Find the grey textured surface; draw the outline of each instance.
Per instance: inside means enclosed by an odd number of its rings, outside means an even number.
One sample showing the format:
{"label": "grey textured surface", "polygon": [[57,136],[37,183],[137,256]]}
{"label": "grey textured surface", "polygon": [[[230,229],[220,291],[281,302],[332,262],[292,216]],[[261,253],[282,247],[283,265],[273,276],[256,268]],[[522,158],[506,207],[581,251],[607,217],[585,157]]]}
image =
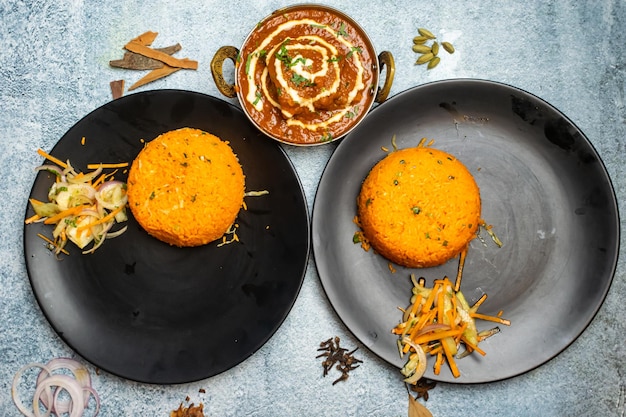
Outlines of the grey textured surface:
{"label": "grey textured surface", "polygon": [[[256,22],[277,8],[292,4],[285,1],[248,2],[207,0],[166,2],[129,0],[18,1],[0,0],[0,135],[4,150],[0,155],[5,180],[0,185],[3,206],[0,217],[0,415],[19,415],[10,397],[12,376],[26,362],[44,362],[56,356],[76,356],[50,328],[36,303],[28,281],[22,251],[23,215],[39,159],[36,148],[50,149],[73,124],[90,111],[110,100],[109,80],[125,78],[129,86],[139,76],[109,67],[107,61],[121,57],[123,43],[148,29],[159,32],[158,45],[181,43],[184,49],[178,54],[200,61],[199,71],[181,71],[142,89],[179,88],[220,96],[211,79],[209,65],[215,50],[225,44],[239,47]],[[463,77],[488,79],[514,85],[539,96],[557,107],[582,129],[598,151],[608,169],[620,203],[626,199],[624,163],[626,143],[626,5],[623,0],[573,1],[479,2],[434,0],[430,2],[373,1],[366,3],[352,1],[320,1],[343,10],[362,25],[379,51],[392,51],[396,62],[396,78],[390,95],[429,81]],[[338,334],[347,346],[360,346],[335,315],[324,294],[312,261],[291,314],[270,341],[244,363],[218,376],[195,383],[172,386],[158,386],[134,383],[101,372],[93,381],[102,399],[101,416],[165,416],[188,396],[195,402],[204,402],[207,416],[399,416],[407,414],[406,392],[396,370],[363,348],[359,351],[364,363],[346,382],[332,386],[330,378],[322,378],[320,362],[315,357],[318,343]],[[542,366],[514,379],[482,385],[439,384],[426,404],[435,416],[624,416],[626,412],[626,358],[623,298],[626,294],[626,266],[621,255],[615,279],[605,303],[587,330],[564,353]],[[413,65],[415,56],[410,47],[418,27],[427,27],[443,39],[453,41],[457,51],[432,72]],[[317,184],[334,145],[311,148],[285,147],[302,180],[311,209]]]}

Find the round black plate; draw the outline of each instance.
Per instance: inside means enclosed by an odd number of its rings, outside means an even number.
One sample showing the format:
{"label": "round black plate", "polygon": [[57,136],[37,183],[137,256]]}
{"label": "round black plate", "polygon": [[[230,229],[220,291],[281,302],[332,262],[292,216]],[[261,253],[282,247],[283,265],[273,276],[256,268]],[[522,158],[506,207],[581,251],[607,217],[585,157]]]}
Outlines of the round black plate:
{"label": "round black plate", "polygon": [[[277,143],[260,134],[239,109],[221,100],[197,93],[173,90],[161,90],[130,95],[113,101],[93,111],[69,130],[50,153],[84,171],[88,163],[131,162],[143,146],[141,138],[148,142],[163,132],[182,127],[194,127],[210,132],[229,142],[238,156],[246,177],[246,190],[268,190],[270,195],[246,198],[247,210],[242,210],[237,220],[240,242],[219,247],[214,243],[194,248],[176,248],[150,237],[130,216],[128,231],[121,236],[107,241],[92,255],[82,255],[77,247],[68,245],[71,254],[58,261],[45,247],[37,233],[51,235],[52,227],[39,224],[27,225],[24,233],[25,259],[33,291],[42,310],[54,329],[71,348],[99,368],[128,379],[160,384],[189,382],[209,377],[235,366],[255,352],[274,334],[289,312],[301,287],[310,250],[309,216],[301,184],[289,159]],[[48,174],[39,173],[32,189],[31,197],[45,199],[52,180]],[[125,180],[127,174],[121,173],[115,178]],[[29,207],[25,216],[33,214]]]}
{"label": "round black plate", "polygon": [[[399,94],[378,107],[339,145],[325,169],[317,193],[312,219],[314,257],[323,286],[337,313],[351,331],[376,354],[394,365],[402,366],[406,360],[400,358],[395,337],[389,331],[402,319],[397,307],[407,307],[410,294],[410,272],[426,278],[429,286],[434,278],[456,277],[458,258],[436,268],[390,271],[386,260],[372,251],[366,252],[351,242],[355,230],[356,198],[363,180],[373,165],[385,155],[380,146],[392,149],[391,140],[395,134],[398,148],[415,147],[423,136],[435,140],[433,147],[455,154],[472,172],[481,190],[484,218],[505,245],[499,249],[484,232],[484,241],[476,239],[472,242],[466,262],[461,289],[472,304],[485,292],[489,296],[479,311],[495,315],[500,309],[513,324],[509,327],[500,325],[502,332],[481,343],[486,356],[472,355],[458,361],[461,376],[456,380],[446,368],[436,377],[429,365],[426,377],[440,381],[467,383],[488,382],[519,375],[544,363],[561,352],[581,334],[602,304],[611,283],[617,262],[620,231],[616,199],[609,177],[596,151],[578,128],[556,109],[535,96],[509,86],[481,80],[450,80],[423,85]],[[478,322],[480,329],[493,328],[494,323]]]}

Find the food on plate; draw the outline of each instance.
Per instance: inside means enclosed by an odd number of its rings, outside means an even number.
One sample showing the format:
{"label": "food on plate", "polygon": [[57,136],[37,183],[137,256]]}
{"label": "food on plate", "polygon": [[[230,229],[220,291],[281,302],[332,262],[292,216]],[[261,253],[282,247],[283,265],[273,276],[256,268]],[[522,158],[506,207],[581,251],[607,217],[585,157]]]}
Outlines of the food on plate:
{"label": "food on plate", "polygon": [[304,6],[281,13],[276,13],[260,23],[250,35],[241,51],[236,73],[238,87],[246,111],[259,127],[271,135],[287,142],[301,144],[326,142],[341,136],[367,113],[375,97],[373,89],[377,79],[376,58],[364,33],[353,22],[329,9],[317,6]]}
{"label": "food on plate", "polygon": [[26,224],[42,222],[46,224],[55,225],[51,239],[42,234],[38,235],[47,242],[57,255],[61,253],[69,254],[65,247],[70,240],[82,250],[92,243],[91,249],[84,249],[83,254],[92,253],[101,246],[106,239],[115,237],[125,232],[126,226],[114,231],[116,224],[127,221],[126,208],[127,199],[126,184],[113,178],[115,171],[108,173],[102,172],[107,168],[118,168],[127,166],[127,163],[115,164],[98,164],[88,165],[88,169],[94,169],[87,173],[79,172],[71,165],[70,161],[64,162],[41,150],[37,152],[48,161],[36,169],[40,171],[45,171],[54,175],[55,180],[49,190],[46,202],[31,198],[30,203],[35,214],[27,219]]}
{"label": "food on plate", "polygon": [[[93,409],[87,415],[97,416],[100,406],[100,398],[92,386],[91,379],[88,369],[78,361],[68,358],[55,358],[45,364],[35,363],[28,364],[19,369],[13,379],[11,394],[14,402],[19,411],[26,416],[56,415],[83,416],[86,410],[90,408],[93,401]],[[26,373],[32,368],[40,368],[35,384],[35,389],[31,402],[33,409],[28,408],[22,403],[20,389]],[[43,415],[41,412],[42,405],[46,411]]]}
{"label": "food on plate", "polygon": [[[198,62],[187,58],[177,58],[172,55],[181,49],[180,43],[175,45],[163,48],[152,48],[151,46],[158,34],[157,32],[148,31],[128,42],[124,47],[127,51],[122,60],[111,60],[109,64],[113,67],[140,70],[148,69],[152,70],[139,80],[129,87],[129,91],[133,90],[148,83],[167,76],[181,69],[189,69],[196,70],[198,67]],[[122,96],[119,93],[116,97]]]}
{"label": "food on plate", "polygon": [[[401,355],[410,355],[401,371],[407,383],[414,384],[422,377],[426,369],[426,353],[436,357],[434,365],[434,374],[439,375],[443,364],[447,363],[454,378],[461,376],[456,360],[475,352],[483,355],[487,354],[478,346],[481,341],[499,332],[498,327],[482,331],[477,330],[476,319],[484,320],[509,326],[511,321],[501,318],[501,312],[494,316],[478,313],[478,309],[488,297],[485,293],[474,305],[470,306],[460,289],[461,275],[461,267],[455,283],[453,283],[446,277],[435,280],[431,288],[426,287],[424,277],[417,280],[411,275],[413,285],[410,305],[403,312],[402,321],[391,331],[399,336],[398,343]],[[460,351],[460,345],[465,345],[465,351]]]}
{"label": "food on plate", "polygon": [[172,245],[183,247],[204,245],[222,237],[233,225],[238,214],[244,203],[245,176],[236,155],[227,142],[207,132],[192,128],[182,128],[164,133],[147,143],[133,162],[128,177],[128,196],[129,206],[134,217],[149,234]]}
{"label": "food on plate", "polygon": [[358,212],[356,220],[361,229],[354,238],[366,248],[370,245],[375,251],[396,264],[412,268],[430,267],[439,265],[460,254],[477,234],[481,221],[481,204],[479,188],[469,170],[455,157],[443,151],[424,146],[393,150],[372,168],[363,183],[357,199]]}

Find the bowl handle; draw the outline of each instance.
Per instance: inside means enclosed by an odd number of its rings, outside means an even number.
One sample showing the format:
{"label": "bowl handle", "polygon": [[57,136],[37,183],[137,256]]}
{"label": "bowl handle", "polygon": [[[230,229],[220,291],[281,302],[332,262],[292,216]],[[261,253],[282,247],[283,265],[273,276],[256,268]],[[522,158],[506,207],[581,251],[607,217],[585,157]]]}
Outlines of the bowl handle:
{"label": "bowl handle", "polygon": [[237,93],[235,85],[229,83],[224,79],[223,72],[223,64],[226,59],[230,59],[236,66],[239,54],[239,50],[235,47],[231,46],[222,46],[216,52],[211,62],[211,72],[215,83],[219,91],[224,95],[230,98],[235,97]]}
{"label": "bowl handle", "polygon": [[378,70],[382,73],[383,69],[386,68],[386,77],[382,87],[378,89],[375,100],[376,102],[380,103],[384,102],[387,98],[389,94],[393,81],[395,73],[395,64],[393,56],[390,52],[386,51],[382,51],[378,57],[380,69]]}

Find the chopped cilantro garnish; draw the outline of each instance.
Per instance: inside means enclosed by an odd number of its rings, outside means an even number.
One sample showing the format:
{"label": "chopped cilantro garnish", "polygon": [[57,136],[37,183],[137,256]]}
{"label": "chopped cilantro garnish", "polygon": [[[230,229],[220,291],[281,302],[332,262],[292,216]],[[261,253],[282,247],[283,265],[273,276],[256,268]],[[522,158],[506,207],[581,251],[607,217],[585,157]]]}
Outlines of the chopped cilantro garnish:
{"label": "chopped cilantro garnish", "polygon": [[245,73],[248,74],[249,74],[250,67],[250,63],[252,58],[252,54],[249,54],[247,57],[245,67]]}
{"label": "chopped cilantro garnish", "polygon": [[258,104],[258,103],[261,99],[262,98],[262,94],[258,91],[256,91],[255,95],[255,99],[252,104],[254,105]]}
{"label": "chopped cilantro garnish", "polygon": [[275,55],[278,60],[282,62],[289,67],[291,63],[291,58],[288,53],[288,51],[285,45],[287,41],[287,39],[281,46],[276,55]]}
{"label": "chopped cilantro garnish", "polygon": [[348,37],[348,32],[347,34],[345,23],[343,22],[341,22],[338,30],[336,33],[337,37],[341,36],[346,37]]}
{"label": "chopped cilantro garnish", "polygon": [[302,66],[306,66],[306,62],[305,58],[301,57],[299,57],[295,59],[288,65],[288,67],[292,67],[296,65],[300,62],[304,65]]}
{"label": "chopped cilantro garnish", "polygon": [[302,83],[306,87],[311,87],[315,85],[314,83],[313,83],[308,79],[296,73],[294,73],[291,79],[291,80],[295,85],[299,87]]}
{"label": "chopped cilantro garnish", "polygon": [[333,138],[331,133],[327,133],[327,134],[322,135],[321,140],[323,142],[327,142],[332,141]]}
{"label": "chopped cilantro garnish", "polygon": [[350,58],[355,52],[360,54],[361,52],[362,54],[362,48],[360,47],[352,47],[350,51],[346,54],[346,58]]}
{"label": "chopped cilantro garnish", "polygon": [[357,105],[350,110],[346,113],[345,117],[349,119],[351,119],[357,116],[359,112],[359,106]]}

